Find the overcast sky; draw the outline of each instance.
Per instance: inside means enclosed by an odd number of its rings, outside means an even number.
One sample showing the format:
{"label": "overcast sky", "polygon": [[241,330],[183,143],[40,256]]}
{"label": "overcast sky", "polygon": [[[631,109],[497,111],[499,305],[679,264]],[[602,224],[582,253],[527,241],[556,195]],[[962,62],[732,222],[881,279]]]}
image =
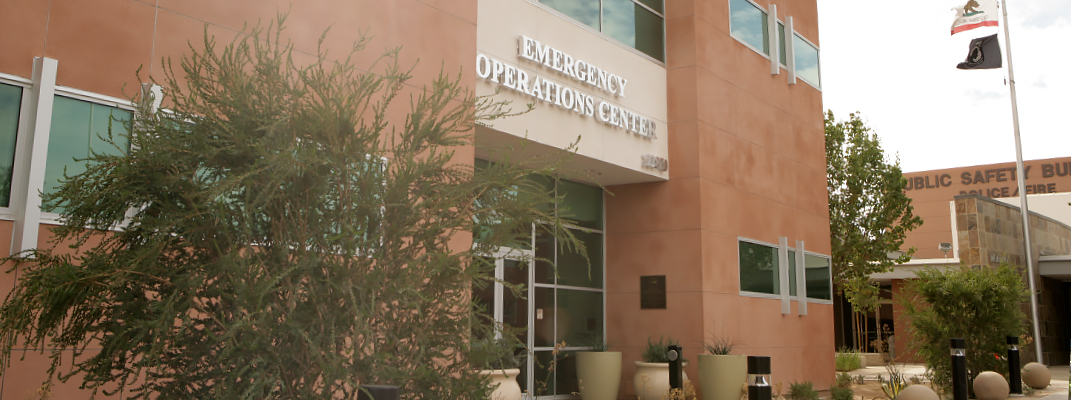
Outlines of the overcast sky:
{"label": "overcast sky", "polygon": [[[966,58],[969,40],[998,32],[1002,50],[1007,49],[1002,28],[985,27],[950,35],[954,7],[963,5],[967,0],[862,1],[856,0],[818,0],[824,108],[833,110],[838,120],[847,119],[850,112],[858,111],[879,136],[887,155],[898,156],[903,170],[907,172],[1014,161],[1015,155],[1010,93],[1006,83],[1008,59],[1001,70],[959,70],[954,67]],[[1071,156],[1071,0],[1009,0],[1008,11],[1024,160]]]}

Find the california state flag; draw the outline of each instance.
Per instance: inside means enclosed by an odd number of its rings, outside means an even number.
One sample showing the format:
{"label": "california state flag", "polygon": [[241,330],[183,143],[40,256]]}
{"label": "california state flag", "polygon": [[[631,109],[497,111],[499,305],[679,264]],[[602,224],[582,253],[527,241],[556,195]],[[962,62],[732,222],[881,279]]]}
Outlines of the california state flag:
{"label": "california state flag", "polygon": [[968,0],[965,5],[951,9],[957,13],[951,31],[953,35],[957,33],[985,26],[998,26],[999,17],[997,0]]}

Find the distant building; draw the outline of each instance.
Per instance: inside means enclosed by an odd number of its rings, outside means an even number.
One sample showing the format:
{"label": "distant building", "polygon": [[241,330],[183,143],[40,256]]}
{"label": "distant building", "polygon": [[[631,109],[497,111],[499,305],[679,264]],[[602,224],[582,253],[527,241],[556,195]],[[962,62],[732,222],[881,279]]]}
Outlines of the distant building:
{"label": "distant building", "polygon": [[[886,286],[886,299],[880,308],[878,319],[870,318],[872,324],[890,325],[894,333],[895,352],[902,361],[915,358],[906,348],[909,341],[900,317],[902,307],[897,303],[905,280],[913,278],[917,270],[929,267],[939,268],[962,265],[981,267],[997,265],[1003,262],[1024,266],[1026,262],[1015,162],[908,173],[903,175],[908,179],[907,192],[913,200],[914,211],[925,221],[921,227],[909,233],[902,251],[914,247],[916,252],[912,260],[889,273],[877,274],[871,277]],[[1031,212],[1030,223],[1036,287],[1040,292],[1038,308],[1044,363],[1051,365],[1068,364],[1068,345],[1071,334],[1069,320],[1071,301],[1071,205],[1071,157],[1024,161],[1028,206]],[[1024,353],[1033,354],[1033,347],[1023,346]],[[1029,316],[1029,302],[1021,308]]]}

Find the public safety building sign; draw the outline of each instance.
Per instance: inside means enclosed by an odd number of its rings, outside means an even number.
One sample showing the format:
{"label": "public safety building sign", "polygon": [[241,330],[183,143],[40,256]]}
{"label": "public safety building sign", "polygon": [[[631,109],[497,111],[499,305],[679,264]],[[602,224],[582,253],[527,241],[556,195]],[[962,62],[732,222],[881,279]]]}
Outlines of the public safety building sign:
{"label": "public safety building sign", "polygon": [[[623,129],[647,139],[657,138],[655,121],[605,100],[599,100],[597,105],[596,98],[573,87],[560,84],[484,54],[478,54],[476,61],[476,72],[479,77],[525,95],[573,112],[583,117],[597,117],[603,123]],[[624,97],[629,81],[604,69],[522,35],[519,39],[518,54],[523,61],[540,64],[558,74],[592,90],[616,97]]]}

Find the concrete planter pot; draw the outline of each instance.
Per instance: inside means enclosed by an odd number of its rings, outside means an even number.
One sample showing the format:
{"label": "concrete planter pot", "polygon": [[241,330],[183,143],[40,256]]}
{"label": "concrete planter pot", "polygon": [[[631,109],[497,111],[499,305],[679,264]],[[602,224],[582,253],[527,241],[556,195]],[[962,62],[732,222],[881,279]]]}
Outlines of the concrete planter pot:
{"label": "concrete planter pot", "polygon": [[603,352],[581,351],[576,353],[577,376],[579,381],[581,399],[586,400],[617,400],[621,379],[622,357],[620,352]]}
{"label": "concrete planter pot", "polygon": [[742,387],[746,384],[747,376],[747,358],[743,355],[714,355],[700,354],[698,358],[699,387],[702,393],[702,400],[739,400],[742,395]]}
{"label": "concrete planter pot", "polygon": [[491,387],[495,388],[491,395],[490,400],[522,400],[522,393],[520,387],[516,379],[520,372],[520,369],[507,369],[503,370],[481,370],[478,374],[491,376]]}
{"label": "concrete planter pot", "polygon": [[[637,361],[635,363],[637,370],[633,378],[633,384],[635,392],[639,400],[659,400],[666,396],[670,390],[669,377],[669,363],[650,363]],[[684,381],[689,381],[687,374],[682,372]]]}

